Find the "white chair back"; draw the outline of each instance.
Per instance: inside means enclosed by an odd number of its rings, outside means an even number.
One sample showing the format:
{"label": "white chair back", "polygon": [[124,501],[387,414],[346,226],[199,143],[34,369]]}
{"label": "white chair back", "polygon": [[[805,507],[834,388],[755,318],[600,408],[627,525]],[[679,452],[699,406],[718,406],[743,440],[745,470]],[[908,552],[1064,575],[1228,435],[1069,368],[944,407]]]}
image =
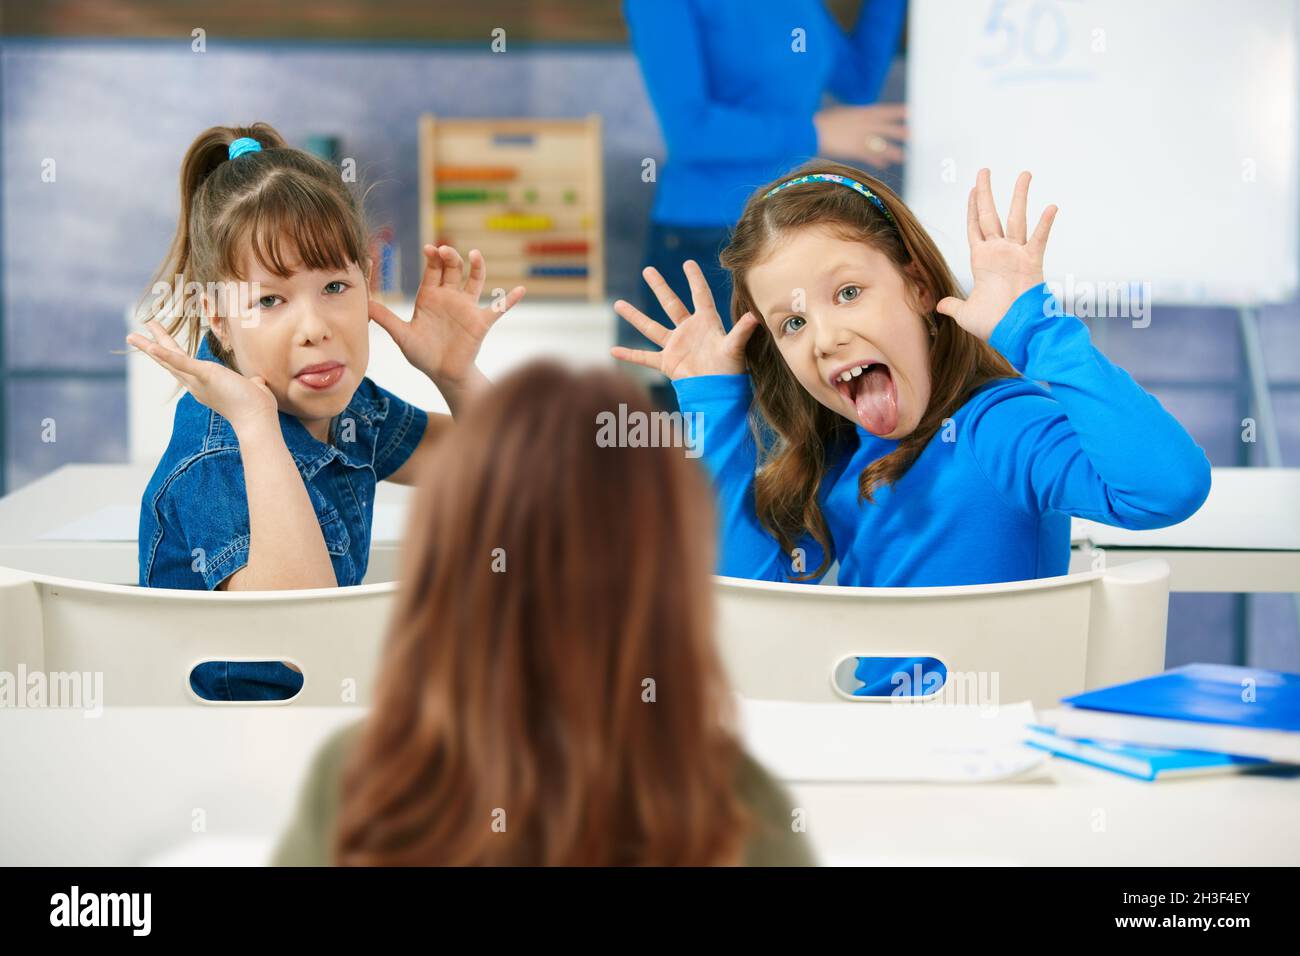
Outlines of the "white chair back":
{"label": "white chair back", "polygon": [[380,654],[398,586],[393,582],[341,588],[264,592],[214,592],[146,588],[81,581],[0,569],[0,612],[6,625],[0,635],[0,664],[12,672],[21,663],[29,672],[102,674],[103,704],[110,706],[205,704],[190,689],[189,674],[195,665],[206,660],[278,660],[295,664],[305,676],[301,692],[289,701],[237,702],[241,706],[290,703],[315,706],[369,704]]}
{"label": "white chair back", "polygon": [[42,629],[41,595],[39,587],[30,573],[0,566],[0,670],[14,675],[21,664],[29,670],[44,670],[44,655]]}
{"label": "white chair back", "polygon": [[948,681],[927,699],[967,703],[1032,701],[1037,707],[1052,706],[1067,695],[1160,672],[1164,667],[1169,569],[1164,561],[1149,560],[1102,570],[1037,580],[957,587],[872,588],[787,584],[718,577],[719,643],[733,688],[743,696],[760,699],[898,703],[903,697],[855,697],[842,684],[846,661],[858,657],[933,657],[948,668]]}

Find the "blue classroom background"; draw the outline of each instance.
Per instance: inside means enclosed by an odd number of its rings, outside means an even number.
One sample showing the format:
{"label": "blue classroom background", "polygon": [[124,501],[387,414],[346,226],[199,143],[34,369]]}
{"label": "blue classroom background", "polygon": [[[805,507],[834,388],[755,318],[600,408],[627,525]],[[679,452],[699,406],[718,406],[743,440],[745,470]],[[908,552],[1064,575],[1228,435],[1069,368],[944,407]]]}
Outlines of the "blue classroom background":
{"label": "blue classroom background", "polygon": [[[377,184],[367,200],[373,223],[393,223],[408,264],[417,248],[416,128],[422,111],[449,116],[582,116],[595,111],[604,117],[608,297],[633,296],[654,186],[640,180],[644,157],[664,158],[664,146],[634,57],[626,45],[538,46],[503,56],[451,46],[224,43],[194,57],[185,41],[7,41],[0,47],[2,280],[3,491],[11,491],[66,463],[127,460],[125,357],[111,352],[122,347],[125,308],[142,293],[175,228],[178,162],[196,132],[210,125],[268,120],[296,143],[313,134],[340,136],[343,155],[356,157],[365,182]],[[1234,312],[1228,309],[1156,308],[1150,328],[1135,330],[1126,321],[1093,322],[1094,339],[1185,424],[1216,466],[1251,465],[1262,450],[1242,441],[1242,419],[1252,413]],[[1300,641],[1290,595],[1171,595],[1167,664],[1241,661],[1258,666],[1300,671]],[[1262,332],[1285,465],[1300,466],[1300,304],[1263,309]],[[904,99],[902,56],[896,60],[882,100]],[[41,161],[58,157],[58,188],[40,188]],[[41,421],[51,416],[59,422],[58,442],[40,441]],[[419,278],[409,264],[402,278],[409,293]],[[1157,175],[1134,156],[1134,173]],[[1012,170],[994,171],[1008,189]],[[901,169],[884,176],[898,188]]]}

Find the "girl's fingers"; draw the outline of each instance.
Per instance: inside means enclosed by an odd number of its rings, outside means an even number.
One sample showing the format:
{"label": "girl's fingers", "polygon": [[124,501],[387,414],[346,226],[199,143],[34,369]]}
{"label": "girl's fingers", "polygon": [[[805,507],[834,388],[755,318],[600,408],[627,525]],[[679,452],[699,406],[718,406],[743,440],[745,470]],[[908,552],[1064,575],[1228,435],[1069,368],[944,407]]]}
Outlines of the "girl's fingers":
{"label": "girl's fingers", "polygon": [[660,323],[655,321],[624,300],[617,300],[614,304],[614,309],[616,313],[635,328],[649,340],[660,347],[664,347],[671,336],[671,331]]}
{"label": "girl's fingers", "polygon": [[417,295],[427,286],[434,289],[442,284],[443,263],[437,247],[431,244],[425,244],[422,249],[426,262],[426,268],[422,276]]}
{"label": "girl's fingers", "polygon": [[973,187],[968,196],[968,242],[973,248],[985,239],[979,220],[976,197],[976,191]]}
{"label": "girl's fingers", "polygon": [[716,311],[716,307],[712,291],[698,263],[693,260],[687,260],[683,265],[683,270],[687,278],[691,290],[694,312],[699,312],[705,309]]}
{"label": "girl's fingers", "polygon": [[157,364],[171,375],[181,386],[192,390],[195,384],[194,377],[181,372],[165,358],[171,351],[157,344],[146,339],[142,336],[134,333],[126,340],[132,345],[148,356]]}
{"label": "girl's fingers", "polygon": [[1041,259],[1045,252],[1045,248],[1054,219],[1058,211],[1058,206],[1050,205],[1043,212],[1032,236],[1027,245],[1037,257]]}
{"label": "girl's fingers", "polygon": [[977,176],[976,197],[979,221],[985,239],[1000,238],[1004,236],[1002,226],[997,213],[991,187],[991,178],[989,170],[985,168],[980,170]]}
{"label": "girl's fingers", "polygon": [[481,252],[476,249],[470,251],[469,256],[470,267],[468,281],[465,290],[476,302],[480,296],[485,282],[486,268],[484,258]]}
{"label": "girl's fingers", "polygon": [[736,355],[742,354],[747,344],[759,325],[758,319],[750,312],[746,312],[736,322],[725,337],[726,346]]}
{"label": "girl's fingers", "polygon": [[964,305],[964,300],[954,297],[945,297],[936,304],[935,308],[937,312],[948,316],[956,320]]}
{"label": "girl's fingers", "polygon": [[615,359],[632,364],[639,365],[662,372],[660,353],[632,349],[621,346],[613,346],[609,352]]}
{"label": "girl's fingers", "polygon": [[667,315],[674,325],[679,325],[691,314],[668,285],[655,267],[646,267],[643,271],[643,277],[649,286]]}
{"label": "girl's fingers", "polygon": [[255,376],[249,379],[260,392],[264,393],[274,400],[275,396],[267,384],[265,378],[261,376]]}
{"label": "girl's fingers", "polygon": [[515,286],[502,301],[494,303],[486,311],[492,313],[490,321],[494,323],[496,321],[524,297],[526,290],[525,286]]}
{"label": "girl's fingers", "polygon": [[155,319],[149,321],[146,325],[151,331],[154,337],[154,341],[166,348],[176,351],[183,351],[180,347],[166,330],[162,323]]}
{"label": "girl's fingers", "polygon": [[1024,171],[1018,176],[1013,192],[1007,223],[1007,237],[1014,242],[1021,244],[1026,243],[1027,229],[1027,220],[1026,216],[1027,198],[1031,175],[1028,171]]}
{"label": "girl's fingers", "polygon": [[367,309],[369,318],[377,324],[400,346],[401,339],[406,333],[408,324],[376,299],[368,299]]}
{"label": "girl's fingers", "polygon": [[443,246],[438,249],[443,263],[442,285],[459,289],[463,274],[463,262],[460,255],[453,247]]}
{"label": "girl's fingers", "polygon": [[443,268],[442,260],[436,247],[430,244],[426,244],[422,248],[426,263],[416,293],[417,302],[427,289],[436,289],[441,285]]}
{"label": "girl's fingers", "polygon": [[136,333],[136,342],[132,343],[170,370],[201,380],[204,362],[191,357],[172,343],[172,348],[158,342],[151,342]]}

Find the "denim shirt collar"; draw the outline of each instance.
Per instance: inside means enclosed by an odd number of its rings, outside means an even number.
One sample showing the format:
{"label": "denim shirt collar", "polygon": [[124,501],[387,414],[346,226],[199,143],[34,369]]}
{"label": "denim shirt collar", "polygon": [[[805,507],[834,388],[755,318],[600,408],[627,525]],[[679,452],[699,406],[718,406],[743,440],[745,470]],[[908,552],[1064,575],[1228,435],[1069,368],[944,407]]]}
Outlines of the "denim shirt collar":
{"label": "denim shirt collar", "polygon": [[[373,459],[380,425],[387,416],[387,401],[382,405],[365,396],[359,386],[344,411],[331,422],[331,433],[336,432],[341,421],[351,418],[355,424],[355,440],[345,444],[352,451],[345,451],[334,443],[324,443],[316,439],[298,417],[278,411],[282,434],[287,447],[304,479],[309,480],[335,457],[351,468],[368,467]],[[207,447],[238,444],[233,428],[223,416],[212,412]],[[196,357],[202,360],[220,362],[209,346],[207,334],[202,337]]]}

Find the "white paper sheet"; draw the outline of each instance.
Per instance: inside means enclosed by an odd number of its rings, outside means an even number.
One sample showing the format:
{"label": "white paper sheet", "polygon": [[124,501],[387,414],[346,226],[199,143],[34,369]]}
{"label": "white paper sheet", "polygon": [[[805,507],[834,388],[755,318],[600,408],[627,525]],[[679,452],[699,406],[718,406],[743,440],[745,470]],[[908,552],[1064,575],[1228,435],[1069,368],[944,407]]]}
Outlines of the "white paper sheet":
{"label": "white paper sheet", "polygon": [[886,703],[799,703],[780,701],[740,700],[741,730],[750,753],[780,780],[795,782],[988,782],[1020,777],[1045,766],[1047,755],[1024,744],[1025,726],[1034,722],[1034,711],[1029,701],[996,707]]}

